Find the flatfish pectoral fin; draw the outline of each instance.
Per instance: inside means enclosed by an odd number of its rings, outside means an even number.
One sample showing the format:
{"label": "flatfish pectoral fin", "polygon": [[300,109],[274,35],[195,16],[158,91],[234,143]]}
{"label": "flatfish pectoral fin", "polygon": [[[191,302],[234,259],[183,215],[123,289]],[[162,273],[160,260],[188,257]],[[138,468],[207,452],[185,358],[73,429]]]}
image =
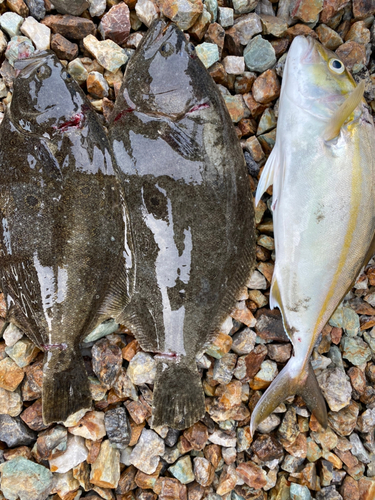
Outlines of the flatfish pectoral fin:
{"label": "flatfish pectoral fin", "polygon": [[182,430],[191,426],[204,416],[205,412],[205,400],[200,377],[195,361],[193,359],[190,363],[184,362],[166,362],[162,361],[158,362],[153,398],[152,423],[153,428],[163,425],[176,429]]}
{"label": "flatfish pectoral fin", "polygon": [[92,399],[87,374],[81,354],[78,348],[69,348],[63,344],[51,347],[45,354],[43,373],[43,420],[46,426],[54,422],[64,421],[72,414],[82,409],[90,409],[92,405]]}
{"label": "flatfish pectoral fin", "polygon": [[302,397],[307,406],[324,428],[327,428],[327,411],[325,401],[320,389],[310,362],[303,364],[297,362],[296,358],[292,357],[285,367],[271,384],[261,398],[254,409],[251,417],[250,428],[251,435],[253,435],[258,425],[266,418],[288,397],[296,394]]}
{"label": "flatfish pectoral fin", "polygon": [[193,160],[197,158],[201,155],[201,148],[197,142],[186,131],[181,128],[178,124],[171,121],[163,121],[160,125],[159,130],[159,134],[162,139],[174,150],[180,155],[184,158]]}

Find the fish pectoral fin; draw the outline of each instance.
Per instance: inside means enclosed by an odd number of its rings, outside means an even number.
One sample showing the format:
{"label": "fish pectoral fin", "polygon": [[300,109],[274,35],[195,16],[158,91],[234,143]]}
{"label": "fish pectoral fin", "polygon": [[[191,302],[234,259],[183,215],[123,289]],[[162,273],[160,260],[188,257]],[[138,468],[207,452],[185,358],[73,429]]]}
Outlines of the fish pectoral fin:
{"label": "fish pectoral fin", "polygon": [[360,103],[362,101],[365,88],[365,82],[362,80],[335,112],[330,119],[324,131],[323,135],[324,141],[329,141],[337,137],[343,124],[353,112]]}
{"label": "fish pectoral fin", "polygon": [[64,421],[72,414],[82,409],[91,409],[92,403],[92,396],[90,390],[88,378],[83,359],[78,348],[62,350],[57,347],[45,354],[43,372],[43,392],[42,396],[43,406],[42,410],[44,424],[48,425],[54,422],[59,422]]}
{"label": "fish pectoral fin", "polygon": [[[278,146],[277,141],[266,163],[263,170],[258,184],[256,193],[255,198],[255,205],[257,206],[262,196],[271,185],[275,183],[276,176],[279,172],[279,168],[281,164],[281,160]],[[275,199],[273,196],[273,205],[275,205]]]}
{"label": "fish pectoral fin", "polygon": [[123,310],[129,304],[133,290],[133,276],[134,272],[133,270],[129,270],[123,267],[119,273],[115,274],[113,282],[109,287],[99,311],[99,316],[106,319],[111,318],[116,318]]}
{"label": "fish pectoral fin", "polygon": [[180,363],[170,363],[158,362],[157,367],[153,399],[152,420],[152,428],[164,425],[176,429],[182,430],[191,426],[204,416],[205,412],[205,399],[200,376],[194,361],[190,364]]}
{"label": "fish pectoral fin", "polygon": [[325,427],[327,426],[327,413],[324,399],[319,387],[314,373],[310,363],[305,368],[302,364],[300,367],[296,364],[296,358],[292,357],[284,368],[264,393],[254,409],[251,417],[250,428],[251,435],[253,435],[259,424],[266,418],[288,397],[297,394],[301,396],[310,410],[312,411],[320,423]]}
{"label": "fish pectoral fin", "polygon": [[189,159],[193,159],[197,158],[201,156],[201,149],[196,141],[190,136],[174,122],[166,122],[164,121],[161,126],[159,132],[160,137],[174,150],[178,153],[185,158]]}

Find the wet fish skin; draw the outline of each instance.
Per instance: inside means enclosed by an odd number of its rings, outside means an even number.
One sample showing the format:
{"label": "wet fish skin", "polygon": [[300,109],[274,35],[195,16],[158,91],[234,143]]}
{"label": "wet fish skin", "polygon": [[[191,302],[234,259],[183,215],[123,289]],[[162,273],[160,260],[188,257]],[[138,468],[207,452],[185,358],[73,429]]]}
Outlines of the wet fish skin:
{"label": "wet fish skin", "polygon": [[135,293],[123,317],[117,319],[132,328],[143,349],[156,353],[157,367],[153,401],[153,426],[166,425],[180,429],[190,426],[205,414],[204,396],[195,358],[205,347],[235,304],[237,293],[251,273],[255,258],[255,239],[253,203],[242,152],[226,107],[218,90],[201,62],[197,58],[194,47],[176,26],[157,19],[127,66],[122,87],[116,102],[109,129],[110,137],[130,211],[137,265]]}
{"label": "wet fish skin", "polygon": [[292,342],[294,354],[288,363],[263,395],[253,412],[250,425],[251,433],[288,396],[299,394],[323,426],[327,425],[326,406],[309,360],[312,351],[324,326],[353,283],[361,268],[374,253],[375,212],[374,199],[375,162],[375,130],[373,120],[363,99],[364,84],[356,85],[352,77],[334,53],[326,49],[317,41],[299,36],[292,43],[285,67],[281,92],[276,143],[262,174],[256,196],[256,203],[269,185],[273,184],[273,211],[276,257],[269,304],[281,310],[285,329]]}
{"label": "wet fish skin", "polygon": [[0,183],[0,213],[2,224],[0,235],[0,274],[2,289],[7,296],[8,314],[7,320],[16,324],[45,354],[43,374],[43,418],[46,424],[56,421],[64,421],[71,414],[82,408],[90,408],[92,403],[88,380],[79,349],[80,341],[102,321],[121,311],[127,303],[132,284],[132,258],[126,207],[115,177],[109,144],[104,131],[83,93],[52,52],[45,52],[17,63],[18,76],[15,80],[13,98],[0,127],[0,161],[2,168]]}

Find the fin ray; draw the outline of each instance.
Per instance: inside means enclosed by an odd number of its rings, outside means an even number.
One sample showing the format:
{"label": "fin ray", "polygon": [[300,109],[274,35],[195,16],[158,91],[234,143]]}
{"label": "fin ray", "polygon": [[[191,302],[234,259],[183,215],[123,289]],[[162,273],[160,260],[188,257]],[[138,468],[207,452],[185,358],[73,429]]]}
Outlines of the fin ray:
{"label": "fin ray", "polygon": [[195,423],[205,415],[205,399],[200,376],[194,361],[188,365],[181,363],[168,363],[158,362],[153,399],[153,410],[152,427],[154,428],[158,426],[165,425],[172,428],[181,430],[189,427]]}
{"label": "fin ray", "polygon": [[279,149],[276,142],[275,146],[274,146],[262,172],[258,185],[255,198],[255,205],[257,206],[261,198],[264,193],[271,185],[275,183],[276,174],[279,174],[280,162],[279,154],[278,153]]}
{"label": "fin ray", "polygon": [[329,121],[324,131],[324,140],[329,141],[335,138],[340,132],[341,127],[347,119],[352,113],[362,100],[365,88],[365,82],[362,80],[357,86],[339,107],[332,116]]}

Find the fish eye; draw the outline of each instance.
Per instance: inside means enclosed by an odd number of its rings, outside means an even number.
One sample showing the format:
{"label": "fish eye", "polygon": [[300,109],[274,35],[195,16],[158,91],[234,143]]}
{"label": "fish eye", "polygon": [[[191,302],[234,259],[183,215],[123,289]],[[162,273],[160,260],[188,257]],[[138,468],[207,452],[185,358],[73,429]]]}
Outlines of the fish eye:
{"label": "fish eye", "polygon": [[43,66],[38,67],[36,71],[36,75],[37,74],[39,78],[43,79],[47,78],[51,75],[52,71],[50,67],[46,65],[41,65]]}
{"label": "fish eye", "polygon": [[333,58],[331,59],[330,59],[328,64],[330,69],[334,72],[338,74],[342,74],[344,72],[345,68],[344,64],[338,59]]}
{"label": "fish eye", "polygon": [[71,80],[72,78],[70,73],[69,73],[65,70],[62,71],[62,76],[64,80]]}
{"label": "fish eye", "polygon": [[190,43],[187,44],[187,51],[190,56],[193,57],[196,55],[196,50],[194,44],[190,42]]}
{"label": "fish eye", "polygon": [[163,57],[167,57],[173,53],[174,52],[174,48],[172,44],[169,42],[167,42],[162,45],[160,50],[161,54]]}

